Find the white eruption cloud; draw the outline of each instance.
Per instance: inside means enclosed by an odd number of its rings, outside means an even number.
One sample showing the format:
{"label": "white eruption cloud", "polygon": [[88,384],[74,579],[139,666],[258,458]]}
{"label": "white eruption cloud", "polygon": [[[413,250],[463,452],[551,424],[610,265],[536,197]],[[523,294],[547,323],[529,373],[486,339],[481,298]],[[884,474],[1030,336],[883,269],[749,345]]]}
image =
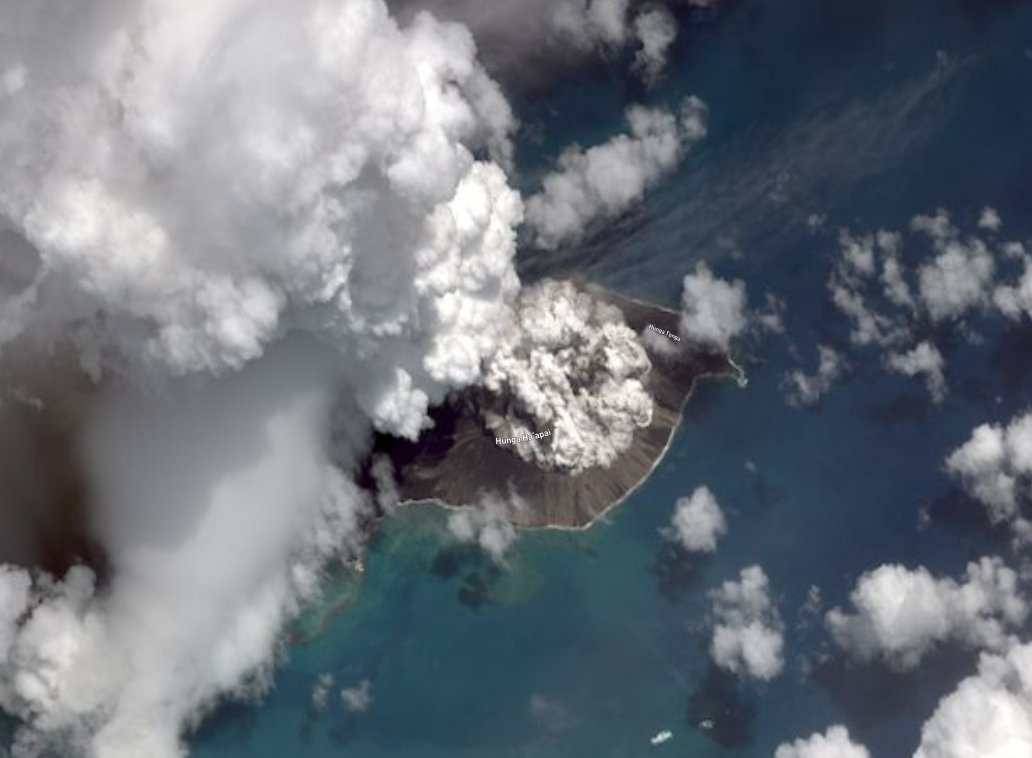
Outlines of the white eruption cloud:
{"label": "white eruption cloud", "polygon": [[798,739],[793,742],[780,745],[775,751],[774,758],[870,758],[870,753],[866,748],[853,742],[850,738],[848,730],[844,726],[836,725],[828,728],[824,734],[818,733],[806,739]]}
{"label": "white eruption cloud", "polygon": [[748,300],[744,283],[738,279],[730,282],[715,276],[706,264],[699,262],[693,273],[686,275],[683,282],[682,309],[679,329],[682,337],[694,344],[712,349],[727,350],[732,340],[748,328],[749,320],[747,309]]}
{"label": "white eruption cloud", "polygon": [[514,446],[516,454],[547,467],[576,473],[588,468],[609,465],[632,444],[634,433],[652,422],[653,401],[644,384],[652,364],[635,333],[624,323],[622,314],[614,307],[594,300],[567,282],[545,281],[522,290],[517,305],[517,315],[487,366],[484,386],[499,402],[485,413],[485,422],[495,437],[524,440]]}
{"label": "white eruption cloud", "polygon": [[956,478],[970,495],[985,507],[992,523],[1009,525],[1017,542],[1025,545],[1032,537],[1032,524],[1029,520],[1027,510],[1029,499],[1032,494],[1032,413],[1015,417],[1006,425],[984,424],[974,429],[969,439],[946,458],[946,470]]}
{"label": "white eruption cloud", "polygon": [[688,497],[678,499],[671,522],[664,532],[667,537],[689,552],[715,552],[718,540],[727,530],[726,520],[716,498],[708,487],[700,486]]}
{"label": "white eruption cloud", "polygon": [[827,614],[826,623],[836,643],[856,659],[864,662],[879,659],[898,670],[911,670],[938,645],[951,642],[978,649],[1002,650],[1009,644],[1012,634],[1028,617],[1029,605],[1019,592],[1017,575],[997,558],[984,558],[969,564],[963,581],[934,577],[923,567],[911,570],[899,565],[883,565],[861,577],[850,597],[856,612],[848,613],[836,608]]}
{"label": "white eruption cloud", "polygon": [[784,667],[784,651],[783,622],[769,595],[769,580],[761,567],[753,565],[742,570],[738,581],[727,581],[710,593],[716,623],[714,627],[709,653],[716,666],[736,674],[746,675],[763,680],[770,680],[780,674]]}
{"label": "white eruption cloud", "polygon": [[983,654],[976,674],[962,681],[954,691],[941,700],[936,710],[922,728],[921,742],[913,758],[967,758],[977,756],[1008,758],[1028,755],[1032,747],[1032,644],[1013,645],[1005,654]]}
{"label": "white eruption cloud", "polygon": [[800,370],[792,371],[786,375],[781,385],[782,390],[788,403],[796,407],[805,407],[815,405],[846,372],[847,366],[844,357],[830,346],[818,345],[818,365],[814,374],[807,374]]}
{"label": "white eruption cloud", "polygon": [[[452,390],[480,383],[484,366],[511,325],[519,283],[512,264],[522,202],[505,180],[512,116],[498,88],[477,63],[470,33],[422,14],[401,28],[379,0],[123,2],[55,2],[33,5],[1,1],[0,161],[6,168],[0,195],[0,350],[7,368],[30,378],[68,355],[82,407],[70,422],[89,500],[88,522],[106,558],[103,572],[76,565],[60,580],[14,568],[0,568],[0,706],[20,719],[14,754],[167,758],[183,755],[186,733],[224,696],[248,696],[266,689],[284,625],[318,590],[323,565],[356,549],[370,500],[349,478],[374,429],[412,438],[426,425],[426,410]],[[43,396],[38,418],[59,412],[54,396]]]}
{"label": "white eruption cloud", "polygon": [[677,113],[662,108],[630,107],[626,113],[630,131],[587,149],[574,145],[564,150],[558,159],[558,167],[542,179],[542,189],[526,201],[526,220],[535,233],[536,244],[548,250],[579,240],[593,223],[618,216],[640,200],[661,178],[679,165],[689,147],[705,136],[706,106],[696,97],[687,97]]}

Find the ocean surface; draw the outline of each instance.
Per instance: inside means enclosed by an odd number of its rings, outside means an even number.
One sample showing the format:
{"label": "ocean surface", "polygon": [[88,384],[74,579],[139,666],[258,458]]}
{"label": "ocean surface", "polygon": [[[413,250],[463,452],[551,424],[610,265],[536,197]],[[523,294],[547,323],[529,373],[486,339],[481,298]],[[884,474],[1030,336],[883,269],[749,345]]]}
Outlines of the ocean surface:
{"label": "ocean surface", "polygon": [[[747,387],[713,380],[700,387],[666,458],[649,481],[603,522],[584,532],[524,532],[501,568],[449,538],[441,511],[431,506],[404,509],[374,538],[362,586],[333,589],[354,599],[309,642],[293,646],[262,703],[225,706],[205,722],[190,742],[196,758],[437,757],[771,756],[779,743],[842,723],[879,758],[909,756],[934,705],[973,666],[970,656],[947,650],[909,676],[845,666],[806,601],[811,586],[819,587],[824,609],[843,604],[859,574],[884,562],[901,562],[956,576],[971,558],[995,553],[1017,563],[1006,542],[957,492],[943,470],[943,460],[980,422],[1005,420],[1030,406],[1032,334],[989,319],[969,323],[978,340],[936,334],[948,362],[949,397],[935,406],[919,382],[883,372],[876,354],[850,347],[847,325],[830,306],[825,285],[837,250],[836,229],[904,228],[911,216],[944,207],[968,230],[985,204],[1000,210],[1007,238],[1028,240],[1032,230],[1032,3],[1001,0],[727,0],[718,12],[683,22],[667,77],[650,93],[624,78],[627,60],[568,73],[548,91],[520,92],[513,99],[527,136],[519,145],[520,182],[529,191],[564,144],[597,142],[622,129],[627,102],[672,103],[694,92],[710,106],[710,134],[644,204],[576,249],[523,255],[525,279],[574,271],[635,296],[675,306],[683,275],[704,259],[722,276],[742,278],[757,306],[769,292],[786,302],[785,335],[744,340],[737,353],[751,377]],[[764,567],[786,627],[786,672],[770,684],[742,682],[715,672],[708,661],[707,591],[754,562]],[[714,556],[692,561],[671,551],[661,534],[677,499],[705,483],[728,513],[729,531]],[[813,409],[789,408],[779,387],[787,370],[815,368],[817,342],[834,345],[848,356],[854,370]],[[363,712],[343,709],[337,692],[368,680],[371,700]],[[312,707],[312,687],[325,672],[336,680],[324,711]],[[672,740],[651,747],[649,737],[668,728]],[[812,214],[825,218],[816,233],[806,223]],[[904,256],[928,250],[911,244]]]}

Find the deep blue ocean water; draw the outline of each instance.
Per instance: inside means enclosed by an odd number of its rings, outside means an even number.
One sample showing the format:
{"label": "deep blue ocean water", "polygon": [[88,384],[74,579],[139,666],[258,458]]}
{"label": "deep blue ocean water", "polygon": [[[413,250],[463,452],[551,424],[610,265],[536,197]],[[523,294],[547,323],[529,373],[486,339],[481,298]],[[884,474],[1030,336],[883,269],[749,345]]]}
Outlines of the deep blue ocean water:
{"label": "deep blue ocean water", "polygon": [[[909,756],[938,698],[972,667],[970,657],[947,651],[908,677],[843,667],[820,624],[801,611],[811,584],[820,587],[825,608],[843,604],[859,573],[889,560],[959,575],[968,559],[991,553],[1010,557],[1006,541],[960,500],[942,469],[943,458],[980,422],[1005,420],[1030,405],[1031,330],[975,321],[981,344],[941,335],[951,393],[944,404],[932,406],[919,382],[885,374],[874,355],[850,348],[845,324],[829,306],[825,285],[836,250],[835,229],[903,228],[912,215],[944,206],[969,230],[983,204],[1000,210],[1008,238],[1032,237],[1032,3],[983,0],[728,0],[719,12],[690,23],[686,16],[667,78],[649,94],[620,75],[627,61],[569,74],[548,92],[521,93],[515,100],[530,137],[520,144],[521,179],[529,189],[565,143],[599,141],[622,128],[622,111],[628,101],[671,102],[695,92],[711,106],[710,135],[643,205],[575,250],[526,254],[521,263],[526,278],[576,271],[628,293],[674,305],[682,277],[699,259],[746,283],[755,304],[768,292],[787,302],[786,336],[745,341],[739,350],[751,376],[747,388],[715,381],[699,388],[667,457],[651,479],[604,522],[583,533],[545,532],[521,534],[504,570],[450,542],[440,510],[424,506],[399,513],[375,538],[358,598],[309,644],[293,646],[263,704],[225,707],[208,720],[191,742],[197,758],[525,756],[771,756],[777,744],[841,722],[879,758]],[[786,626],[786,673],[770,684],[746,684],[714,673],[708,663],[707,590],[754,562],[764,566]],[[693,563],[671,553],[660,534],[677,499],[705,483],[728,512],[730,530],[714,556]],[[856,366],[853,373],[812,410],[787,407],[778,386],[786,370],[814,367],[817,341],[839,346]],[[373,700],[367,712],[346,713],[335,692],[369,679]],[[312,709],[311,688],[324,671],[336,676],[327,710]],[[826,230],[812,235],[805,221],[812,213],[826,216]],[[651,748],[648,738],[663,728],[675,733],[670,743]]]}

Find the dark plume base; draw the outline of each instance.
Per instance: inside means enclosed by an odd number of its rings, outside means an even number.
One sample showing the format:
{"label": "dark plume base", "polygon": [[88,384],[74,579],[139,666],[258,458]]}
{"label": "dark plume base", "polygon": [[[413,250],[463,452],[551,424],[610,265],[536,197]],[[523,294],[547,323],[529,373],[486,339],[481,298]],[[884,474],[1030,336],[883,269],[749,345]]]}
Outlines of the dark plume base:
{"label": "dark plume base", "polygon": [[[513,523],[524,528],[585,528],[629,496],[648,477],[667,450],[697,380],[708,377],[729,377],[744,381],[742,370],[725,354],[692,352],[670,339],[671,353],[648,350],[653,365],[647,385],[655,401],[652,424],[638,431],[630,448],[609,468],[595,467],[575,475],[544,469],[517,456],[512,447],[495,445],[494,435],[480,423],[472,396],[459,396],[430,414],[435,425],[414,442],[382,436],[377,440],[375,452],[387,454],[394,463],[401,503],[435,500],[453,508],[475,504],[485,493],[518,494],[527,507],[512,514]],[[620,308],[629,327],[640,333],[648,324],[677,334],[679,313],[588,285],[589,293]],[[661,334],[656,339],[670,340]]]}

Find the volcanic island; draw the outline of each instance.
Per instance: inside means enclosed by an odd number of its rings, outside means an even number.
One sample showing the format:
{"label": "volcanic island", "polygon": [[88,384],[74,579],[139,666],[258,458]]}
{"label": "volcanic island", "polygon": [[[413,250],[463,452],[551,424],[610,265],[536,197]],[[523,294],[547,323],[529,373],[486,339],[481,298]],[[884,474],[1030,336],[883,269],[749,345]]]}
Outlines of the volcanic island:
{"label": "volcanic island", "polygon": [[484,424],[477,405],[485,400],[474,394],[459,394],[430,413],[433,424],[415,442],[382,435],[376,441],[374,454],[389,456],[394,469],[401,504],[432,501],[454,509],[475,503],[489,493],[518,496],[524,506],[509,513],[513,524],[522,528],[585,529],[624,500],[647,479],[663,457],[681,421],[683,411],[699,379],[724,377],[745,383],[745,374],[729,355],[687,344],[678,337],[679,312],[628,297],[598,286],[580,284],[586,292],[620,310],[628,327],[642,335],[653,332],[643,343],[652,365],[645,383],[654,403],[651,424],[636,430],[632,444],[612,465],[595,467],[572,473],[546,468],[518,455],[512,440],[499,440]]}

